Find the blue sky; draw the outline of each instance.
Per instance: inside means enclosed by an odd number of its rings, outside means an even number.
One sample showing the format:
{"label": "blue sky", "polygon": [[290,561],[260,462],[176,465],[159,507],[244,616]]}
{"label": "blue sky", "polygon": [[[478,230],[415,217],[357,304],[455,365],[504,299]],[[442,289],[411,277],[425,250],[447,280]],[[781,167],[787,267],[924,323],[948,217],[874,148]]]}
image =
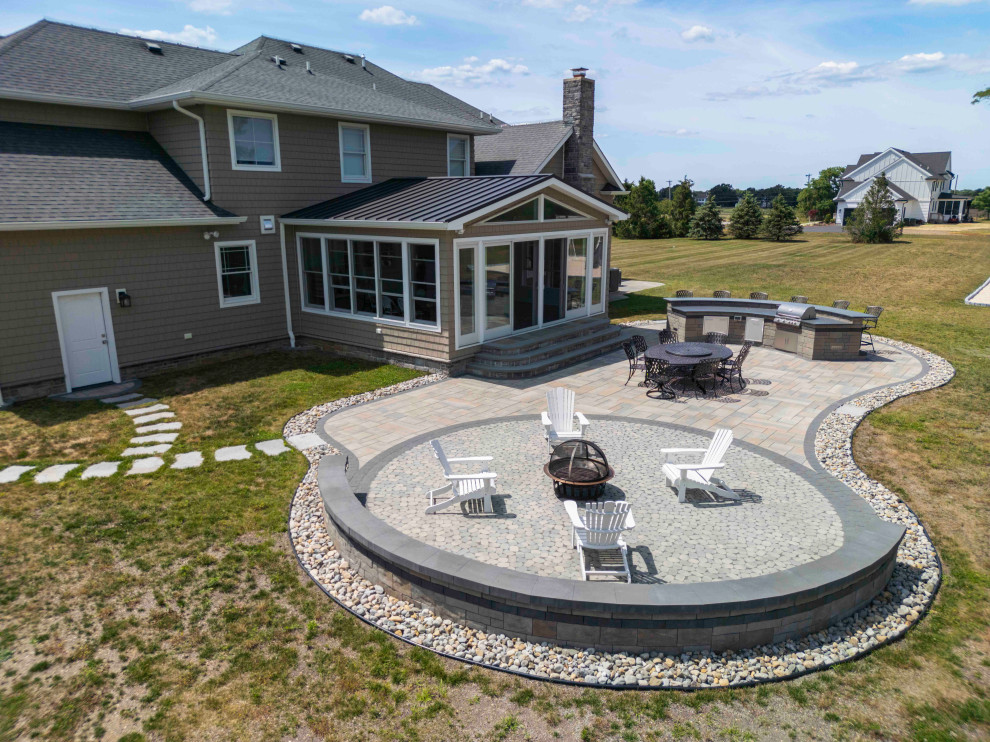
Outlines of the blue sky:
{"label": "blue sky", "polygon": [[106,0],[90,5],[62,0],[5,0],[0,15],[0,33],[9,33],[42,17],[112,30],[120,30],[228,50],[263,34],[318,46],[362,53],[397,74],[430,82],[512,123],[560,118],[561,80],[571,66],[587,66],[597,83],[596,138],[621,176],[635,179],[643,174],[660,182],[689,175],[702,188],[726,181],[738,186],[803,185],[806,173],[855,160],[858,154],[894,146],[914,151],[951,149],[960,188],[990,185],[990,105],[970,106],[972,92],[990,86],[990,0],[893,0],[886,2],[658,2],[654,0],[383,0]]}

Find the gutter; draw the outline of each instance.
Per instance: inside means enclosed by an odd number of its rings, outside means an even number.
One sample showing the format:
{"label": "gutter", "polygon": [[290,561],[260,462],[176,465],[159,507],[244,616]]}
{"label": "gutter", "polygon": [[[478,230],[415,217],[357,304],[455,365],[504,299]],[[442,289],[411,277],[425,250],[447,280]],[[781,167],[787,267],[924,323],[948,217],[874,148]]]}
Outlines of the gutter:
{"label": "gutter", "polygon": [[287,271],[287,257],[285,239],[285,224],[280,219],[280,238],[283,287],[285,301],[286,321],[288,334],[290,341],[290,347],[295,348],[296,344],[291,315],[291,304],[289,290],[289,283]]}
{"label": "gutter", "polygon": [[129,228],[144,227],[205,226],[219,226],[239,224],[244,223],[248,217],[221,217],[182,219],[111,220],[95,220],[35,222],[10,222],[0,223],[0,232],[78,229]]}
{"label": "gutter", "polygon": [[175,110],[191,118],[195,119],[198,123],[200,139],[202,165],[204,188],[204,192],[203,201],[210,201],[211,197],[211,189],[210,185],[205,128],[205,123],[202,117],[187,110],[181,107],[176,100],[172,100],[172,105]]}

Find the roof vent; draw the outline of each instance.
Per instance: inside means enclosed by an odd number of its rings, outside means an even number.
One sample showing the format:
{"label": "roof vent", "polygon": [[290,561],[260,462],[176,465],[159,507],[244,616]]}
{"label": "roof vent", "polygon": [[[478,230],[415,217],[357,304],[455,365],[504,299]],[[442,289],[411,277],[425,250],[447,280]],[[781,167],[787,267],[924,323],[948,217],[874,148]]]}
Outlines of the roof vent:
{"label": "roof vent", "polygon": [[351,64],[355,64],[355,57],[352,55],[348,54],[344,54],[343,59],[347,62]]}
{"label": "roof vent", "polygon": [[584,78],[589,69],[580,67],[578,68],[572,68],[571,70],[573,77],[578,78]]}
{"label": "roof vent", "polygon": [[305,66],[306,64],[306,71],[310,74],[315,74],[311,67],[310,61],[306,61]]}
{"label": "roof vent", "polygon": [[364,54],[362,54],[361,57],[361,61],[362,69],[366,69],[366,58]]}
{"label": "roof vent", "polygon": [[151,53],[159,55],[163,55],[163,50],[160,44],[147,41],[145,43],[146,49]]}
{"label": "roof vent", "polygon": [[285,59],[277,55],[271,57],[271,61],[280,67],[286,64]]}
{"label": "roof vent", "polygon": [[296,53],[302,54],[303,53],[303,49],[301,45],[293,43],[291,43],[290,46],[292,50]]}

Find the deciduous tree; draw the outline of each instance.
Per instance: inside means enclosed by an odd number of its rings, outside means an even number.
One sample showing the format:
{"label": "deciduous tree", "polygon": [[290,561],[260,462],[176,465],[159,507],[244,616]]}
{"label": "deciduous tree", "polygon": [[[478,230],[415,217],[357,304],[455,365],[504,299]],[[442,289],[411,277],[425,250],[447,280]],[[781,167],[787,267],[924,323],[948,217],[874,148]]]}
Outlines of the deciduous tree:
{"label": "deciduous tree", "polygon": [[[797,203],[799,212],[806,214],[811,218],[816,218],[831,221],[829,217],[835,213],[836,207],[835,199],[841,187],[841,178],[844,168],[839,165],[821,170],[817,177],[810,181],[807,187],[798,194]],[[812,211],[816,212],[815,217],[810,217]]]}

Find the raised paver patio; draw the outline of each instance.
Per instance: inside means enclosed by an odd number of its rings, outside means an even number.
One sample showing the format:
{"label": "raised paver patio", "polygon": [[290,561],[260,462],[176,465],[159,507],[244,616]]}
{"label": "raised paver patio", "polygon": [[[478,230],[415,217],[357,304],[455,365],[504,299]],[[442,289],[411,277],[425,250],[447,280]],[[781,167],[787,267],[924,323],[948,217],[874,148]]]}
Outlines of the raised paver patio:
{"label": "raised paver patio", "polygon": [[[635,380],[624,386],[628,365],[621,351],[586,361],[561,371],[532,379],[513,381],[491,381],[468,376],[459,377],[337,412],[330,418],[320,431],[351,455],[352,470],[393,446],[436,428],[511,415],[538,415],[545,406],[546,388],[563,385],[577,392],[578,409],[585,414],[611,415],[674,423],[712,432],[717,427],[731,427],[737,439],[761,446],[807,466],[806,436],[816,417],[832,404],[879,387],[912,379],[924,370],[922,362],[913,355],[879,342],[869,360],[846,362],[810,361],[772,349],[753,347],[743,373],[751,382],[745,390],[716,400],[686,396],[676,402],[648,399]],[[654,345],[660,325],[635,328]]]}

